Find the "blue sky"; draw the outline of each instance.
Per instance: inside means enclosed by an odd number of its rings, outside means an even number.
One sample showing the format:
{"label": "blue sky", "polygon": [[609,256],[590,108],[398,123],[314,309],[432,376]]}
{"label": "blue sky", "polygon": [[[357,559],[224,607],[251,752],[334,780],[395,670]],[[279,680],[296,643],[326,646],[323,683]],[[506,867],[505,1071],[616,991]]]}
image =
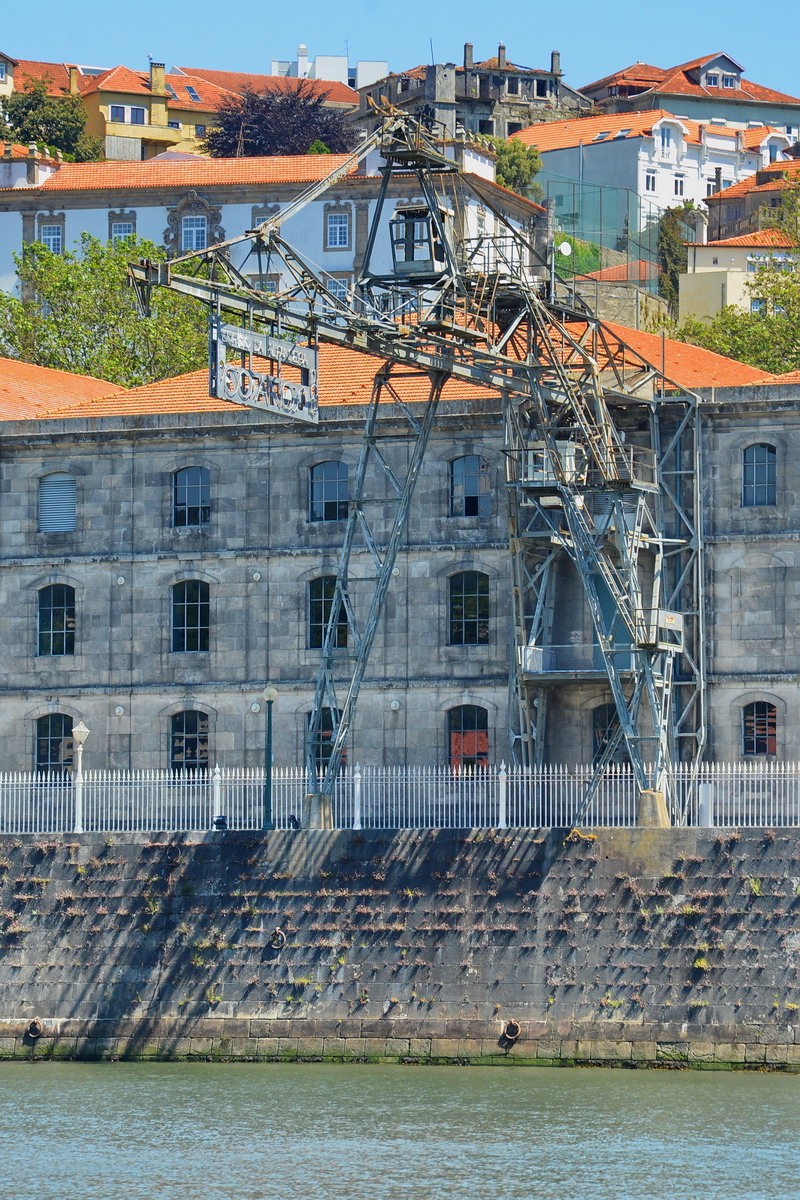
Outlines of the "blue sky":
{"label": "blue sky", "polygon": [[437,61],[460,61],[466,39],[474,42],[476,59],[491,56],[502,39],[510,60],[529,66],[547,66],[551,49],[560,49],[566,80],[575,87],[584,84],[638,60],[665,67],[723,49],[741,63],[752,81],[800,96],[800,59],[797,54],[800,13],[796,0],[773,0],[757,23],[758,8],[739,0],[723,4],[690,6],[649,2],[582,0],[552,4],[511,3],[507,0],[443,0],[426,4],[381,0],[303,0],[299,3],[272,4],[254,0],[195,0],[181,4],[141,0],[131,7],[99,0],[39,0],[35,6],[8,3],[2,23],[2,50],[13,57],[146,68],[148,54],[168,64],[268,72],[271,57],[294,59],[298,43],[305,41],[311,54],[342,54],[348,39],[351,59],[387,59],[393,71],[430,61],[430,38]]}

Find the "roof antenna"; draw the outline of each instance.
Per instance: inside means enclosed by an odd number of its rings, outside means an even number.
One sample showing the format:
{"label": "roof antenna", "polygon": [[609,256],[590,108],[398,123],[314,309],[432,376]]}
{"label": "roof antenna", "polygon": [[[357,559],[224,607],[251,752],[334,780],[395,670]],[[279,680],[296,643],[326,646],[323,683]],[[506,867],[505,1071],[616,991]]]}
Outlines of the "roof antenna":
{"label": "roof antenna", "polygon": [[431,65],[435,64],[434,52],[432,38],[429,38],[430,46],[431,61]]}

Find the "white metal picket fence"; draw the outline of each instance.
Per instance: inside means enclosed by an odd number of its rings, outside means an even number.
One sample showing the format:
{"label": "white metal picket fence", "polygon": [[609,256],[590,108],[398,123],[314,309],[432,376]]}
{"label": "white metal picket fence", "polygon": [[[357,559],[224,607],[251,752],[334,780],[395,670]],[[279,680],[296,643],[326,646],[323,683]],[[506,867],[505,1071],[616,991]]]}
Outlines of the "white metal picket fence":
{"label": "white metal picket fence", "polygon": [[[229,829],[262,829],[265,815],[265,775],[263,769],[216,768],[213,772],[182,776],[166,771],[87,771],[72,778],[0,772],[0,833],[207,831],[220,816]],[[406,768],[371,766],[345,771],[338,781],[332,801],[336,828],[443,828],[570,827],[592,774],[591,765],[550,765],[529,771],[500,765],[465,773],[437,767]],[[688,824],[714,826],[800,826],[800,763],[710,763],[700,768],[698,789],[688,811]],[[582,822],[582,826],[635,826],[638,788],[628,767],[610,766]],[[272,772],[272,817],[276,828],[290,828],[301,819],[307,784],[302,768],[283,768]],[[679,800],[689,793],[689,768],[678,770]]]}

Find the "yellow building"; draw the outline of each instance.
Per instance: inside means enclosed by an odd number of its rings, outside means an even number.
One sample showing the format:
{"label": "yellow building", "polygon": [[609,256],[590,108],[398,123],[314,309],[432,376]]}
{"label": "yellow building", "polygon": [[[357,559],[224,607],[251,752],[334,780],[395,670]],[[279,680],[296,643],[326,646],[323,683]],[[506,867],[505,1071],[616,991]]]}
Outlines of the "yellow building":
{"label": "yellow building", "polygon": [[679,318],[681,322],[689,318],[710,320],[725,307],[735,306],[757,312],[760,302],[752,297],[747,285],[761,266],[773,262],[788,270],[796,269],[800,261],[800,253],[784,235],[773,229],[766,229],[706,244],[688,245],[688,271],[679,278]]}

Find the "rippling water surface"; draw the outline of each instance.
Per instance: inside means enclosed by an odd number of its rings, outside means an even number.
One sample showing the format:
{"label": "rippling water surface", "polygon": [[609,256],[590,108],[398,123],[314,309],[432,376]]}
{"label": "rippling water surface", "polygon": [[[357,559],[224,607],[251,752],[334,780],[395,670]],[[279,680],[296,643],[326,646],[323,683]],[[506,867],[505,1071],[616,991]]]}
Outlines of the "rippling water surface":
{"label": "rippling water surface", "polygon": [[800,1198],[800,1076],[711,1072],[657,1072],[616,1070],[234,1064],[11,1064],[0,1064],[0,1196],[5,1200],[343,1200],[623,1200],[755,1200]]}

